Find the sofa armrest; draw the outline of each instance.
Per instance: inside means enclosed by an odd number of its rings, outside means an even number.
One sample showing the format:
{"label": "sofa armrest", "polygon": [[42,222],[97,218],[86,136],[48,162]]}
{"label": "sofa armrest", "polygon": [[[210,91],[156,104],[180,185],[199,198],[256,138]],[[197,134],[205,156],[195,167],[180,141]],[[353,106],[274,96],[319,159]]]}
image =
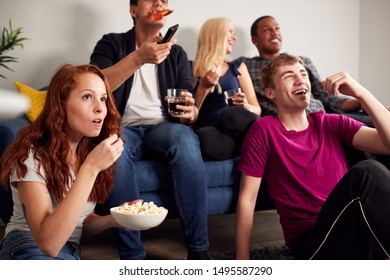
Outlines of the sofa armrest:
{"label": "sofa armrest", "polygon": [[24,116],[16,118],[10,120],[2,121],[0,121],[0,155],[2,155],[7,146],[14,140],[16,135],[20,128],[29,124],[30,124],[29,120]]}
{"label": "sofa armrest", "polygon": [[[2,156],[5,150],[10,143],[14,140],[16,135],[20,128],[29,124],[30,123],[24,115],[20,117],[9,120],[4,121],[0,121],[0,157]],[[0,188],[0,218],[5,224],[8,222],[12,212],[13,205],[11,192],[8,187],[8,191],[5,191],[1,185]]]}

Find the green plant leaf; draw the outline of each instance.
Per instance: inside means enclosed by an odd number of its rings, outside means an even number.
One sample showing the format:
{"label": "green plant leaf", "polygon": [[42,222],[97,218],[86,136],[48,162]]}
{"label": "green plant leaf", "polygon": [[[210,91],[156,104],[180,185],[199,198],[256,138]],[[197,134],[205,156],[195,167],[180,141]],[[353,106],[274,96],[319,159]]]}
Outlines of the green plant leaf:
{"label": "green plant leaf", "polygon": [[[9,26],[8,28],[4,26],[2,29],[1,35],[0,48],[0,67],[2,67],[8,70],[13,71],[7,64],[9,63],[13,63],[18,62],[18,58],[12,56],[6,55],[3,53],[16,49],[14,48],[19,47],[24,48],[23,41],[27,40],[27,38],[23,37],[21,37],[22,32],[22,28],[13,29],[11,20],[9,20]],[[0,74],[1,79],[6,77]]]}

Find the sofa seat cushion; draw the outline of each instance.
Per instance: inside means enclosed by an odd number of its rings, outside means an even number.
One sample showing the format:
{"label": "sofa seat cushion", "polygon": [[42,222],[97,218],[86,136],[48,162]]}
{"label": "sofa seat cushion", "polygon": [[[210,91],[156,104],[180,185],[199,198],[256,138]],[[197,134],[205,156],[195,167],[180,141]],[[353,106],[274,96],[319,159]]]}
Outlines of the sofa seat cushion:
{"label": "sofa seat cushion", "polygon": [[[163,191],[170,192],[170,188],[171,180],[169,174],[169,168],[164,162],[151,160],[142,160],[135,163],[137,180],[140,192],[144,192]],[[236,158],[222,161],[204,161],[206,172],[208,188],[215,188],[238,185],[239,183],[239,173],[236,169],[239,157]]]}

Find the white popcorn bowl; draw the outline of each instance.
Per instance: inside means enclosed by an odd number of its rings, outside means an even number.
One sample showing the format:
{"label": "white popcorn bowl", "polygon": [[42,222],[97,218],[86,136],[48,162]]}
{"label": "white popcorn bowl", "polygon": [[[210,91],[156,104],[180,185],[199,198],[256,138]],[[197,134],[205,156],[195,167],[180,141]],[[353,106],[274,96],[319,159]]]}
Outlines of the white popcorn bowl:
{"label": "white popcorn bowl", "polygon": [[151,228],[155,227],[161,224],[167,216],[168,210],[166,209],[160,214],[129,214],[123,213],[118,211],[119,205],[118,207],[114,207],[110,209],[111,214],[117,224],[121,226],[130,230],[147,230]]}

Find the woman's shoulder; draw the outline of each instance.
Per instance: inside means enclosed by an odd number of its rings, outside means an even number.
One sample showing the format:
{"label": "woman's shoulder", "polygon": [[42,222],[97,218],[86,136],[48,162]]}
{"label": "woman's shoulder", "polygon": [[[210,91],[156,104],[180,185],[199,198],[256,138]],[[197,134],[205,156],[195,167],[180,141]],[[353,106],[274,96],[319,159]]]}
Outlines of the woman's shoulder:
{"label": "woman's shoulder", "polygon": [[233,71],[238,71],[238,69],[239,69],[241,65],[246,65],[243,62],[236,60],[229,62],[228,63]]}
{"label": "woman's shoulder", "polygon": [[224,76],[229,73],[235,75],[233,76],[237,76],[241,75],[241,73],[239,69],[243,63],[239,61],[235,60],[236,61],[227,62],[228,66],[228,70],[227,71],[223,76]]}
{"label": "woman's shoulder", "polygon": [[35,181],[43,183],[45,182],[44,177],[46,176],[44,170],[42,166],[38,161],[35,154],[35,149],[33,145],[29,149],[28,153],[28,157],[24,160],[23,164],[27,167],[27,172],[23,178],[21,178],[17,172],[17,169],[14,168],[11,173],[10,182],[23,181]]}

